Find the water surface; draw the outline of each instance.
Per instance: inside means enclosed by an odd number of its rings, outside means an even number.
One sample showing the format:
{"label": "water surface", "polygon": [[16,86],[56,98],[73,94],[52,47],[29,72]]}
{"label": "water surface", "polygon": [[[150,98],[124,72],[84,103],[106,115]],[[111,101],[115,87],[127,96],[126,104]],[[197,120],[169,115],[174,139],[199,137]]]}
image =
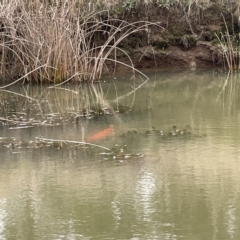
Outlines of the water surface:
{"label": "water surface", "polygon": [[[6,119],[9,114],[14,118],[33,118],[41,123],[28,128],[19,128],[19,124],[1,122],[0,137],[15,137],[17,142],[24,142],[27,146],[7,143],[1,145],[0,154],[0,239],[145,239],[164,239],[214,240],[239,239],[240,213],[240,160],[239,156],[240,130],[239,77],[212,71],[184,72],[180,71],[172,72],[148,73],[150,80],[135,92],[128,94],[141,83],[142,79],[134,81],[127,77],[107,80],[90,91],[87,87],[72,86],[68,85],[60,89],[49,90],[45,86],[39,87],[35,86],[7,89],[26,97],[7,92],[1,92],[1,117]],[[105,129],[113,126],[113,131],[104,138],[91,142],[107,148],[119,148],[125,145],[124,151],[130,154],[130,158],[102,155],[107,150],[89,145],[79,147],[73,146],[29,147],[29,142],[38,137],[61,140],[84,141],[90,136]],[[76,118],[81,113],[80,109],[89,109],[98,104],[109,110],[109,114],[93,118],[88,116]],[[189,125],[191,134],[174,136],[168,135],[174,125],[182,131]],[[50,119],[52,113],[59,114],[53,125]],[[35,99],[41,97],[40,105],[25,96]],[[160,130],[164,132],[164,137],[160,135]]]}

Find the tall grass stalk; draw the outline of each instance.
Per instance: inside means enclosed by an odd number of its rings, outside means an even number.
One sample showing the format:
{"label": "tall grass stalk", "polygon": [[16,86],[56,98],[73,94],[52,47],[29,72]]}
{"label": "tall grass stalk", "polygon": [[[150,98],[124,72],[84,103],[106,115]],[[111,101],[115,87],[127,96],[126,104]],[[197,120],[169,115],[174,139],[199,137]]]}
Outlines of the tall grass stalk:
{"label": "tall grass stalk", "polygon": [[[223,59],[227,64],[228,69],[232,72],[235,70],[240,70],[240,65],[239,56],[240,52],[239,51],[240,45],[238,36],[232,35],[230,35],[229,30],[226,23],[224,16],[223,18],[226,30],[223,34],[222,32],[220,37],[216,34],[215,34],[219,42],[219,51],[222,56]],[[237,39],[238,37],[238,41]]]}
{"label": "tall grass stalk", "polygon": [[[114,52],[117,51],[117,46],[127,37],[131,34],[143,30],[152,23],[142,22],[128,23],[122,20],[116,19],[110,19],[107,11],[96,12],[92,10],[89,4],[82,4],[78,0],[68,1],[53,0],[50,5],[48,1],[37,0],[33,1],[17,0],[10,0],[3,2],[0,6],[0,63],[1,77],[5,79],[9,78],[13,80],[24,76],[24,79],[28,81],[47,81],[56,83],[60,83],[68,79],[79,81],[94,81],[100,79],[107,61],[116,59]],[[135,70],[130,60],[130,67]]]}

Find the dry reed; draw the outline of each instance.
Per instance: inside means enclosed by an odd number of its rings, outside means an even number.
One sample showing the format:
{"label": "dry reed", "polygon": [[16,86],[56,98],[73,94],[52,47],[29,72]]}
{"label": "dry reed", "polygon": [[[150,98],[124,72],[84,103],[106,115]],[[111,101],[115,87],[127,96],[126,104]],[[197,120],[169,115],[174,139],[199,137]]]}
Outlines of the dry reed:
{"label": "dry reed", "polygon": [[219,37],[216,33],[216,38],[218,39],[219,45],[219,54],[225,64],[225,61],[230,72],[232,72],[235,70],[240,70],[240,65],[239,56],[240,52],[239,51],[240,47],[239,42],[240,36],[233,33],[234,34],[230,34],[227,24],[225,20],[224,16],[222,16],[224,21],[225,27],[225,32],[221,32]]}
{"label": "dry reed", "polygon": [[[120,43],[131,34],[139,31],[143,31],[152,23],[142,22],[128,23],[122,20],[116,19],[110,19],[107,11],[96,12],[91,3],[85,4],[80,1],[65,1],[55,0],[50,2],[38,0],[33,1],[15,0],[4,1],[0,6],[0,71],[2,79],[9,79],[19,81],[15,78],[31,81],[47,81],[56,83],[60,83],[67,80],[84,81],[82,80],[92,81],[99,80],[102,74],[108,60],[116,61],[116,52]],[[134,70],[133,64],[129,61],[129,66]]]}

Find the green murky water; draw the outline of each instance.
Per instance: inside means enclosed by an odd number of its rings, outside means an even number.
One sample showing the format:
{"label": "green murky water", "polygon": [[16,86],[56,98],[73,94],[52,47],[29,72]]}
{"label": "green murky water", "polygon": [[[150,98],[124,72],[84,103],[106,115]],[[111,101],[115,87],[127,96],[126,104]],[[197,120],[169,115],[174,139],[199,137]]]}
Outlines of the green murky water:
{"label": "green murky water", "polygon": [[[0,92],[1,107],[0,148],[0,239],[105,239],[151,239],[217,240],[239,239],[240,215],[240,102],[239,88],[240,84],[239,76],[232,76],[214,71],[201,71],[199,72],[165,72],[149,74],[150,80],[135,92],[130,92],[142,82],[119,77],[113,81],[108,80],[90,90],[86,87],[68,85],[57,89],[48,89],[44,87],[31,87],[27,86],[8,89],[8,92]],[[171,134],[172,126],[176,126],[182,134]],[[101,146],[85,145],[81,144],[95,136],[89,143]],[[75,142],[62,141],[61,144],[54,140],[66,140]],[[189,124],[189,134],[184,133]]]}

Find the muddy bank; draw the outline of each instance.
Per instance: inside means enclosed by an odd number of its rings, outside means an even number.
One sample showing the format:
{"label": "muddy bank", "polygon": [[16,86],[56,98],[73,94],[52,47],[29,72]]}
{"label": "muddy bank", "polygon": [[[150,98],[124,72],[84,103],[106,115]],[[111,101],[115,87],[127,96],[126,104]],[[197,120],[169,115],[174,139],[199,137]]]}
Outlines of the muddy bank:
{"label": "muddy bank", "polygon": [[[158,4],[153,4],[143,7],[133,8],[126,12],[117,14],[113,12],[112,16],[131,22],[142,21],[147,21],[159,24],[160,27],[154,26],[149,26],[142,32],[134,34],[121,42],[120,47],[129,54],[136,68],[140,69],[153,68],[177,68],[188,67],[192,68],[222,66],[225,64],[223,51],[220,45],[219,39],[223,39],[228,32],[237,44],[239,37],[239,7],[236,2],[226,2],[223,4],[216,1],[212,1],[207,5],[185,4],[183,5],[178,3],[166,6]],[[119,52],[117,59],[124,62],[131,63],[125,55]],[[118,69],[122,69],[122,66],[118,66]]]}

